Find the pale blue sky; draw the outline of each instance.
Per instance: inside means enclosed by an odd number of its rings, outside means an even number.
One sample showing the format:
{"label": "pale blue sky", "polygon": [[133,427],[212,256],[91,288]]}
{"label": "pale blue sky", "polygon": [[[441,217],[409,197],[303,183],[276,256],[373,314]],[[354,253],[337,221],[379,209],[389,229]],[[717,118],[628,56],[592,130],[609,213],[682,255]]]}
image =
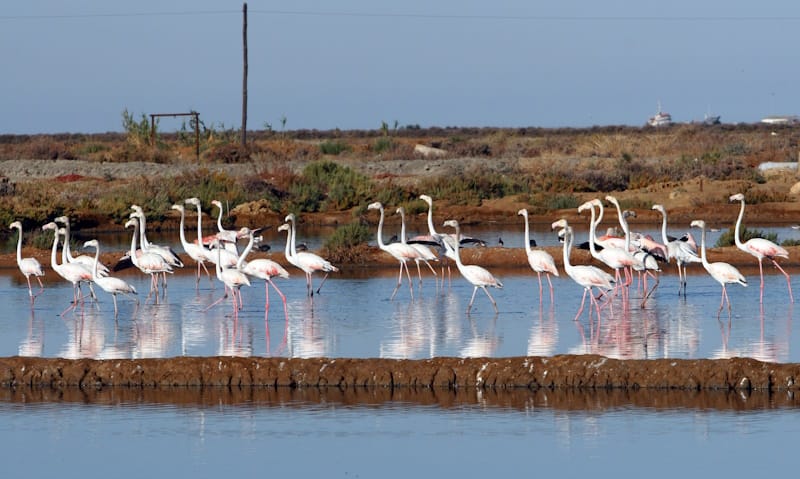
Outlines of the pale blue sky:
{"label": "pale blue sky", "polygon": [[[724,122],[754,122],[770,114],[798,114],[800,3],[787,0],[685,0],[667,1],[409,0],[389,2],[378,0],[296,0],[288,2],[249,1],[249,129],[262,129],[267,122],[279,129],[284,116],[287,129],[379,129],[381,122],[430,126],[543,126],[642,125],[660,103],[676,122],[700,119],[709,111],[721,115]],[[120,2],[104,0],[34,0],[6,2],[0,12],[0,133],[119,132],[124,108],[135,114],[196,110],[207,125],[241,126],[241,1],[203,0],[147,0]],[[162,130],[178,128],[181,120],[163,120]]]}

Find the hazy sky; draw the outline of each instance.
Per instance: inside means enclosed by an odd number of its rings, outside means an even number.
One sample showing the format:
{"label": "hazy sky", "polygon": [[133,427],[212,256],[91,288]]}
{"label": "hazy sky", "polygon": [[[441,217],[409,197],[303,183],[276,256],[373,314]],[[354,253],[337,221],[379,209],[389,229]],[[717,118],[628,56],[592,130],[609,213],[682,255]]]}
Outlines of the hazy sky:
{"label": "hazy sky", "polygon": [[[287,129],[379,129],[381,122],[427,126],[541,126],[642,125],[659,104],[679,122],[700,119],[709,111],[722,116],[722,122],[754,122],[770,114],[798,114],[800,2],[785,0],[658,0],[559,0],[435,0],[296,0],[285,2],[249,1],[249,129],[262,129],[267,122],[279,130],[284,117]],[[122,130],[121,115],[124,108],[135,114],[197,110],[205,123],[228,128],[241,126],[242,48],[242,2],[217,0],[147,0],[119,2],[104,0],[34,0],[5,2],[0,12],[0,133],[106,132]],[[162,120],[162,130],[178,129],[181,120]]]}

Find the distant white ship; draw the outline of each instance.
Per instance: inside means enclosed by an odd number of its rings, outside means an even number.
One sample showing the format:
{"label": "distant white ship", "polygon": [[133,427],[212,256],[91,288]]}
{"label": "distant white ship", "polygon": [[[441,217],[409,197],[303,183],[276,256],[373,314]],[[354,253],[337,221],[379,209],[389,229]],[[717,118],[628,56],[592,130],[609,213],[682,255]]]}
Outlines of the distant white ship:
{"label": "distant white ship", "polygon": [[672,124],[672,118],[670,114],[661,110],[661,106],[659,101],[658,106],[657,114],[649,118],[647,123],[649,126],[658,127],[668,126]]}

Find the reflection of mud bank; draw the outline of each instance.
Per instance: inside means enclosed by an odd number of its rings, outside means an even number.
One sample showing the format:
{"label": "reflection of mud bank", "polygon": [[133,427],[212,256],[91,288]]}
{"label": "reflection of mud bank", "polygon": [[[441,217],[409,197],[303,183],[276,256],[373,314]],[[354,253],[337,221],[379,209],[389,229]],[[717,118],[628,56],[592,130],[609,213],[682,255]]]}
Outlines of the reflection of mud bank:
{"label": "reflection of mud bank", "polygon": [[800,364],[777,364],[739,358],[719,360],[618,360],[592,355],[563,355],[552,357],[478,358],[473,359],[435,358],[430,360],[241,358],[221,357],[120,360],[78,360],[14,357],[0,359],[0,382],[5,388],[27,386],[61,389],[80,388],[85,390],[112,387],[159,388],[187,387],[364,388],[428,388],[438,390],[489,390],[523,388],[534,390],[549,388],[586,390],[611,388],[632,391],[643,389],[770,391],[794,391],[799,389]]}
{"label": "reflection of mud bank", "polygon": [[192,408],[217,408],[221,405],[234,407],[255,408],[319,407],[338,408],[342,406],[372,407],[393,407],[434,406],[444,409],[478,407],[482,408],[491,407],[520,411],[549,409],[569,411],[601,411],[622,408],[645,408],[659,410],[690,409],[708,411],[758,411],[800,407],[800,396],[787,392],[775,394],[759,391],[687,391],[643,389],[635,390],[607,389],[588,390],[562,389],[477,389],[441,390],[425,388],[274,388],[252,387],[115,388],[89,389],[69,388],[63,389],[21,387],[0,389],[0,403],[23,403],[28,406],[39,403],[88,404],[121,406],[132,405],[165,405]]}

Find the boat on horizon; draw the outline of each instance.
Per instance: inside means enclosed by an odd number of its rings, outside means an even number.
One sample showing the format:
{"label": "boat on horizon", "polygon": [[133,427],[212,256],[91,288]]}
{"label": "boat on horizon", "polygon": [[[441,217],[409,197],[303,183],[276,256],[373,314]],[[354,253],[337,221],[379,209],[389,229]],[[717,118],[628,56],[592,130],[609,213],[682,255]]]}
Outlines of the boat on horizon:
{"label": "boat on horizon", "polygon": [[672,125],[672,118],[670,114],[666,112],[662,111],[660,102],[659,101],[657,112],[654,116],[650,117],[647,122],[647,125],[654,127],[661,127],[668,126]]}

